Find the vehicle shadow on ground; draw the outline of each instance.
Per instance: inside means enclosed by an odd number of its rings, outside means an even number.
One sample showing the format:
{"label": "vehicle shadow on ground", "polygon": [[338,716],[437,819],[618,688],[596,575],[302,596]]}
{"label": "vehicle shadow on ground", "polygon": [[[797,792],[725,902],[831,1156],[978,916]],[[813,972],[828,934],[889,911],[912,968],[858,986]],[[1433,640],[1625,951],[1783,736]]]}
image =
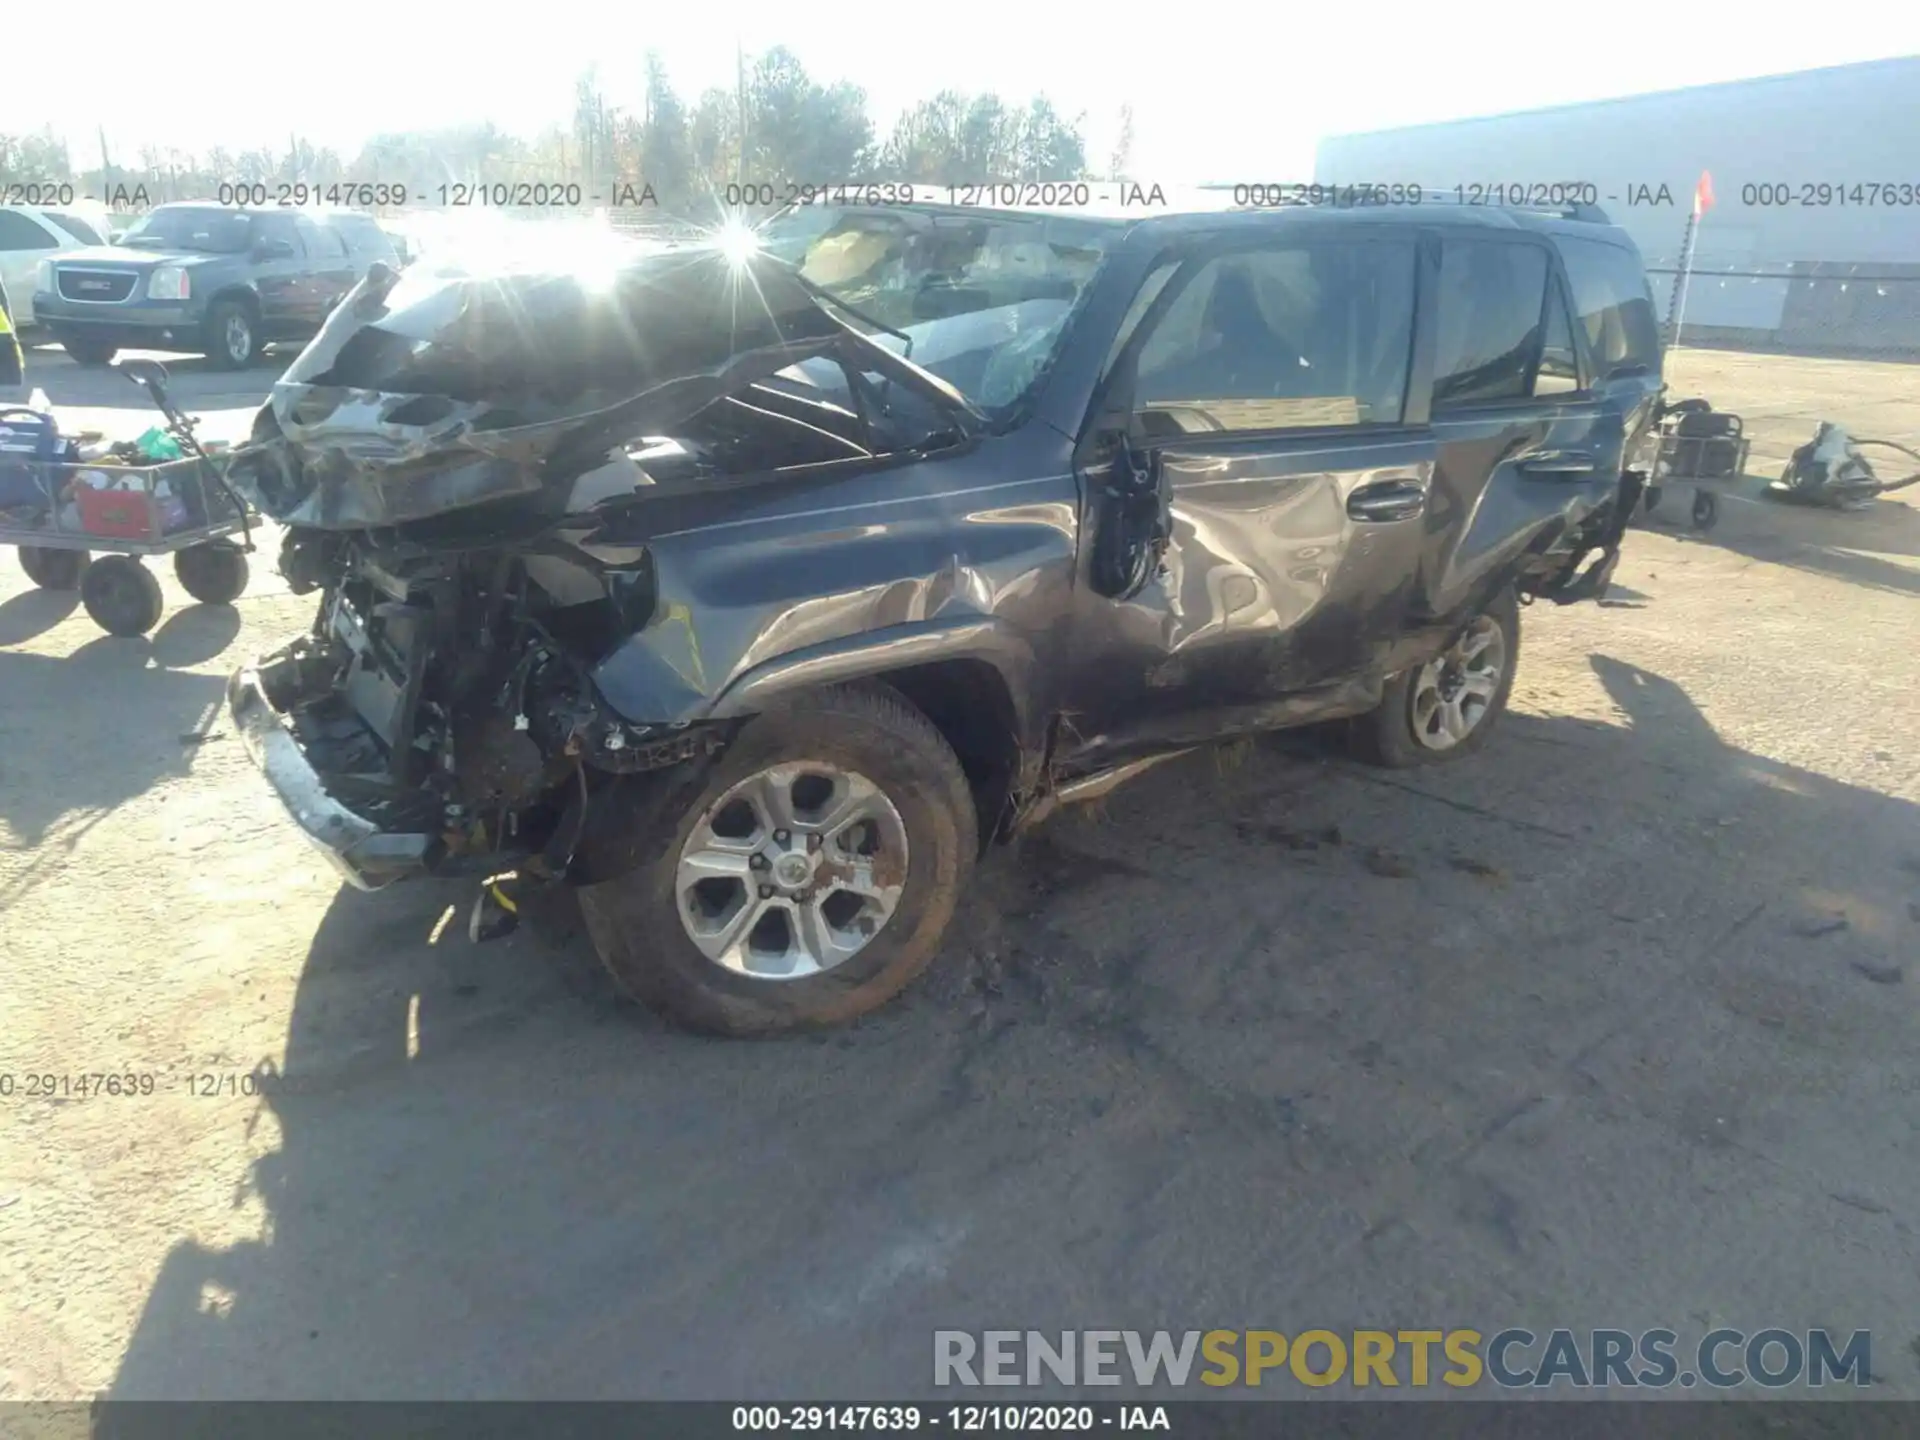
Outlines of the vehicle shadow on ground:
{"label": "vehicle shadow on ground", "polygon": [[[109,1398],[932,1398],[933,1328],[1372,1324],[1379,1315],[1602,1325],[1615,1310],[1676,1321],[1732,1295],[1704,1277],[1745,1271],[1701,1237],[1731,1233],[1816,1315],[1912,1317],[1910,1209],[1866,1123],[1890,1085],[1915,1079],[1899,982],[1866,975],[1912,934],[1903,906],[1920,881],[1899,864],[1917,807],[1728,748],[1671,681],[1594,656],[1624,724],[1512,715],[1488,755],[1438,772],[1371,772],[1298,747],[1244,747],[1177,760],[989,862],[936,969],[905,1000],[842,1032],[749,1044],[689,1038],[618,1002],[569,926],[480,947],[426,935],[467,890],[437,882],[366,897],[343,890],[315,935],[292,1009],[284,1065],[251,1120],[279,1142],[239,1184],[271,1217],[261,1240],[218,1251],[182,1239],[160,1269]],[[1685,1223],[1641,1221],[1650,1187],[1672,1190]],[[1817,1176],[1775,1158],[1789,1143],[1821,1152]],[[1813,939],[1802,918],[1832,909],[1849,925]],[[1885,1357],[1888,1374],[1920,1383],[1902,1355]]]}
{"label": "vehicle shadow on ground", "polygon": [[77,591],[58,591],[32,588],[0,601],[0,647],[22,644],[52,629],[75,612],[80,603]]}

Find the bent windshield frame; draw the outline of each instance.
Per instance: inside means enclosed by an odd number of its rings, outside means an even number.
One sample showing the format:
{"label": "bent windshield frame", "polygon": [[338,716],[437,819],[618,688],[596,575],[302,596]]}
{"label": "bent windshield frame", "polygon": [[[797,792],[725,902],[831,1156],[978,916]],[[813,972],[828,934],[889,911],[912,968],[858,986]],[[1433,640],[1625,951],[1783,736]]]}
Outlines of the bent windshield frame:
{"label": "bent windshield frame", "polygon": [[837,312],[876,344],[908,358],[958,390],[998,430],[1018,422],[1057,358],[1069,327],[1120,233],[1118,227],[1068,216],[987,212],[969,214],[891,206],[833,207],[797,206],[768,221],[758,233],[762,250],[797,266],[807,282],[868,318]]}

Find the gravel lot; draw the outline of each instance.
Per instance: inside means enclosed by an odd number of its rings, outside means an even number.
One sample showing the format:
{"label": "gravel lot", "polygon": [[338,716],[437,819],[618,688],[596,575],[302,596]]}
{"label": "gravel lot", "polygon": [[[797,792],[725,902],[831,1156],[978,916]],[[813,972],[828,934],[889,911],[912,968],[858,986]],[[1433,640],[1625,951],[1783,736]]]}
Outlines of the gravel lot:
{"label": "gravel lot", "polygon": [[[1505,1326],[1870,1329],[1882,1394],[1920,1396],[1920,1071],[1915,1052],[1920,925],[1919,512],[1891,501],[1862,516],[1815,515],[1731,500],[1708,537],[1654,526],[1635,533],[1608,605],[1529,610],[1514,714],[1487,753],[1455,769],[1390,776],[1275,740],[1173,762],[989,862],[945,956],[908,998],[844,1033],[732,1044],[683,1037],[612,999],[573,920],[481,948],[434,926],[468,891],[430,883],[370,897],[344,891],[268,799],[218,710],[226,671],[308,619],[257,556],[256,583],[235,609],[193,608],[167,573],[168,617],[147,641],[112,639],[0,557],[0,1066],[17,1081],[0,1106],[0,1397],[898,1397],[931,1395],[934,1328]],[[1693,351],[1680,356],[1675,388],[1746,413],[1762,477],[1824,417],[1920,444],[1920,367]],[[140,397],[39,354],[34,376],[81,423],[137,434]],[[217,435],[241,432],[264,377],[221,377],[184,362],[180,390]],[[156,1076],[151,1096],[27,1099],[24,1076],[110,1071]]]}

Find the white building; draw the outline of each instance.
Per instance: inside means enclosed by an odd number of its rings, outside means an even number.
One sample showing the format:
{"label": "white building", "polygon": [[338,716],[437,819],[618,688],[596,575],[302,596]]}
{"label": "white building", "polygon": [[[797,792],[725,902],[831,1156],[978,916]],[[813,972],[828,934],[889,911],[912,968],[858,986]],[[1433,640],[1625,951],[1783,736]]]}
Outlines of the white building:
{"label": "white building", "polygon": [[1315,181],[1334,184],[1419,183],[1429,197],[1497,202],[1591,199],[1632,234],[1646,258],[1665,319],[1697,180],[1710,172],[1714,203],[1700,223],[1684,314],[1685,338],[1770,343],[1801,349],[1920,350],[1920,57],[1906,57],[1504,115],[1330,138],[1319,146]]}

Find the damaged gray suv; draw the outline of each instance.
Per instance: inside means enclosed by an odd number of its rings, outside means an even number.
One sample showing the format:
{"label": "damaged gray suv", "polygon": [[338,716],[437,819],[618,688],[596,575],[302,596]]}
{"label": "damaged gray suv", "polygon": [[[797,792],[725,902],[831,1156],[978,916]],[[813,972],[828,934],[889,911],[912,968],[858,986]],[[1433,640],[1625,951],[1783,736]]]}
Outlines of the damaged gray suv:
{"label": "damaged gray suv", "polygon": [[1652,297],[1633,244],[1603,218],[1429,205],[1116,217],[915,206],[795,210],[747,244],[663,249],[597,274],[460,274],[375,268],[274,388],[230,479],[285,528],[282,573],[320,603],[312,632],[233,677],[228,700],[239,732],[298,823],[362,889],[425,872],[486,878],[474,923],[516,908],[517,888],[574,884],[595,947],[622,987],[687,1025],[737,1035],[845,1020],[885,1002],[928,964],[982,847],[1189,747],[1247,733],[1340,719],[1363,755],[1391,766],[1456,759],[1487,740],[1514,683],[1523,602],[1601,596],[1641,488],[1662,380]]}

